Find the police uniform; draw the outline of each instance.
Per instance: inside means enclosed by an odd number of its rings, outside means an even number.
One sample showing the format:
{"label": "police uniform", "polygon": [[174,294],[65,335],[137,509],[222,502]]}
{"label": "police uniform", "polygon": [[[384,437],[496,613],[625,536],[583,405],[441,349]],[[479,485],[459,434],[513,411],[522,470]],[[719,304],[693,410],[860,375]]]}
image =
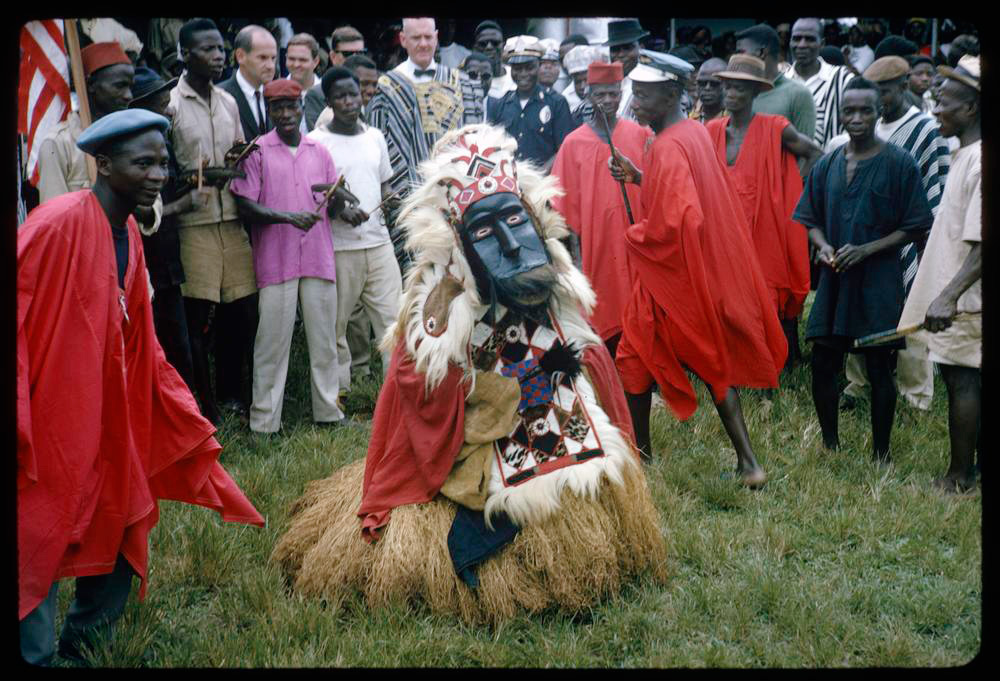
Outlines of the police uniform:
{"label": "police uniform", "polygon": [[[570,112],[568,103],[562,95],[547,91],[537,84],[522,109],[519,94],[516,90],[504,93],[496,102],[489,102],[487,121],[491,124],[504,127],[507,133],[517,141],[518,147],[516,159],[530,160],[542,166],[553,158],[563,140],[577,125]],[[540,59],[545,53],[545,48],[536,37],[523,35],[510,38],[504,46],[503,57],[507,64],[525,63]]]}
{"label": "police uniform", "polygon": [[518,144],[517,159],[527,159],[542,165],[555,155],[564,138],[577,127],[565,98],[558,94],[544,92],[541,86],[537,86],[522,110],[518,93],[514,91],[509,92],[499,99],[497,105],[490,107],[489,123],[504,127],[509,135],[516,139]]}

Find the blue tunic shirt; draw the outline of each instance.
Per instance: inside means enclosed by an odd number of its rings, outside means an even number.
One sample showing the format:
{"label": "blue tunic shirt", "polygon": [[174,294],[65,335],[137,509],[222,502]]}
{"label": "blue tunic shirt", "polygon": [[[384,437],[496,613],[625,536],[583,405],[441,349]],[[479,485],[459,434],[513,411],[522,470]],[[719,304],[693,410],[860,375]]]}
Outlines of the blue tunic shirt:
{"label": "blue tunic shirt", "polygon": [[[934,221],[923,187],[919,168],[909,153],[891,143],[875,156],[858,163],[850,183],[846,181],[846,145],[826,155],[817,162],[806,181],[803,194],[792,218],[809,228],[820,228],[835,251],[845,244],[863,245],[882,238],[897,230],[926,233]],[[840,274],[825,266],[820,267],[820,277],[806,332],[806,339],[835,336],[852,339],[895,328],[901,315],[904,299],[902,267],[897,248],[883,250]]]}
{"label": "blue tunic shirt", "polygon": [[518,142],[517,160],[525,159],[543,165],[555,155],[563,140],[577,125],[571,115],[568,104],[561,94],[544,92],[541,86],[537,86],[522,110],[517,90],[508,92],[495,103],[490,101],[488,116],[489,123],[503,127]]}

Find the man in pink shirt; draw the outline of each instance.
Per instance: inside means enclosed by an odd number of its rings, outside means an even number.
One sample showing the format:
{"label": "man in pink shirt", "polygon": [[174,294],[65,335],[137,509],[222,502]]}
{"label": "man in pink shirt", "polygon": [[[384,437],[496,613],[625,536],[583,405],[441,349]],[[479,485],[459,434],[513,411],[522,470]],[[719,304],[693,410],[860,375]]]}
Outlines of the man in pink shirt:
{"label": "man in pink shirt", "polygon": [[249,155],[241,166],[247,177],[234,180],[230,185],[242,217],[252,225],[253,257],[259,292],[260,320],[254,346],[253,399],[250,414],[250,430],[270,434],[280,429],[283,397],[297,304],[301,306],[309,353],[314,422],[336,425],[345,418],[337,403],[339,389],[335,326],[337,297],[334,254],[329,216],[338,216],[344,201],[330,201],[324,209],[317,210],[322,195],[313,193],[313,185],[335,183],[339,177],[331,157],[323,146],[301,134],[299,125],[303,115],[300,84],[291,79],[276,79],[265,86],[264,95],[273,129],[257,140],[260,148]]}

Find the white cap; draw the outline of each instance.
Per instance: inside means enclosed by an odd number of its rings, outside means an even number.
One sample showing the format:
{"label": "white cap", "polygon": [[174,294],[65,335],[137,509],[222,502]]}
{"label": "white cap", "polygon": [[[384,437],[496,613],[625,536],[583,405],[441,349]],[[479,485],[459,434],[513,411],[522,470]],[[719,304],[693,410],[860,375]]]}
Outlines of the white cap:
{"label": "white cap", "polygon": [[564,59],[564,65],[568,74],[572,75],[578,73],[587,71],[589,64],[597,61],[610,62],[609,48],[602,46],[578,45],[572,48],[566,55]]}

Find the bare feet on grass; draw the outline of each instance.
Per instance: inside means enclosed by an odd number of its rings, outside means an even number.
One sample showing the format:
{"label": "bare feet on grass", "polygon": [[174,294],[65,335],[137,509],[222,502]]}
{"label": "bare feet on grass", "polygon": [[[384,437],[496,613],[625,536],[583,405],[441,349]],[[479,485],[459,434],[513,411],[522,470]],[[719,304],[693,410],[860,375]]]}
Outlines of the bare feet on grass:
{"label": "bare feet on grass", "polygon": [[975,488],[976,481],[974,475],[964,474],[949,474],[944,477],[936,479],[932,483],[933,487],[945,493],[952,494],[964,494],[971,491]]}
{"label": "bare feet on grass", "polygon": [[740,484],[750,489],[755,490],[761,489],[765,484],[767,477],[765,473],[761,467],[757,466],[751,468],[742,468],[737,471],[739,478]]}

